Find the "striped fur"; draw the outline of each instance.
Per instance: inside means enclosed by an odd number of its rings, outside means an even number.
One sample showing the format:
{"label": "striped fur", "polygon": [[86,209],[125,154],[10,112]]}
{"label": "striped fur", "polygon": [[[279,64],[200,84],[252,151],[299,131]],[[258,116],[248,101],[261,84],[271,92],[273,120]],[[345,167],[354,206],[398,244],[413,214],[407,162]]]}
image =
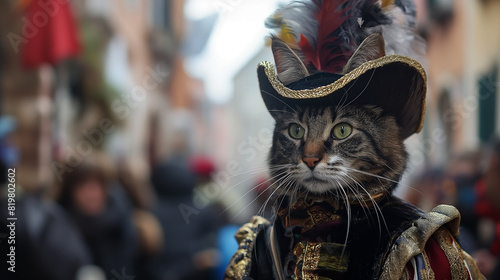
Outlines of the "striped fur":
{"label": "striped fur", "polygon": [[[384,115],[381,109],[370,106],[345,106],[341,107],[314,107],[298,108],[294,110],[285,108],[280,111],[271,112],[276,121],[272,146],[269,158],[271,174],[275,181],[274,188],[274,194],[288,194],[294,196],[309,193],[332,195],[340,197],[350,196],[354,194],[364,196],[385,191],[390,192],[397,184],[405,168],[407,160],[407,154],[394,117]],[[353,128],[352,134],[344,140],[335,140],[332,136],[332,128],[339,123],[349,123]],[[312,171],[302,159],[307,149],[314,149],[318,153],[322,155],[319,163]],[[299,124],[306,130],[303,138],[299,140],[293,139],[288,132],[290,125],[295,123]]]}

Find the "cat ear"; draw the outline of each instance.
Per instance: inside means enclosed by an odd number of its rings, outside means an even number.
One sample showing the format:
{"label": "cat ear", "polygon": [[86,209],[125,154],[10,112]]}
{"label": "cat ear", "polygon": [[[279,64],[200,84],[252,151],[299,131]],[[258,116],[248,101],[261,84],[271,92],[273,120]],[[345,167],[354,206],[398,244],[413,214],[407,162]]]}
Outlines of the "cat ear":
{"label": "cat ear", "polygon": [[344,68],[341,74],[345,74],[353,70],[358,67],[362,64],[368,61],[376,59],[385,56],[385,43],[383,37],[380,33],[374,33],[365,38],[355,52],[351,57]]}
{"label": "cat ear", "polygon": [[278,74],[279,80],[285,85],[286,85],[299,80],[309,75],[309,73],[306,67],[298,55],[283,41],[276,37],[272,37],[272,50],[274,57]]}

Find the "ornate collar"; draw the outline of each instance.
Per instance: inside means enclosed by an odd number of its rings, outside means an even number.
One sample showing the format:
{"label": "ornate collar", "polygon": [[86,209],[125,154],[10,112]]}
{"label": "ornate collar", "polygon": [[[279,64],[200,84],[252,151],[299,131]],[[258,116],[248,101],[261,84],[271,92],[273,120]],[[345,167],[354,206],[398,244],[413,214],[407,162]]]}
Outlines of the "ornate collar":
{"label": "ornate collar", "polygon": [[[304,234],[314,228],[335,226],[340,224],[347,215],[346,204],[341,201],[337,198],[332,197],[310,196],[302,197],[290,206],[286,203],[277,210],[277,214],[283,223],[284,228],[297,227],[301,227],[301,233]],[[356,209],[361,209],[364,211],[375,208],[375,204],[377,204],[386,198],[386,193],[382,192],[366,197],[357,196],[355,200],[350,201],[349,206],[352,211]]]}
{"label": "ornate collar", "polygon": [[[344,243],[335,243],[335,239],[325,242],[331,238],[323,239],[324,234],[328,235],[333,228],[337,227],[346,219],[348,211],[368,211],[374,208],[388,196],[384,192],[367,197],[357,197],[347,205],[333,197],[308,196],[300,198],[290,206],[288,201],[276,212],[283,226],[292,239],[290,254],[285,259],[284,271],[285,275],[291,275],[298,279],[344,279],[345,274],[348,270],[350,252],[348,246]],[[277,269],[281,269],[281,265]]]}

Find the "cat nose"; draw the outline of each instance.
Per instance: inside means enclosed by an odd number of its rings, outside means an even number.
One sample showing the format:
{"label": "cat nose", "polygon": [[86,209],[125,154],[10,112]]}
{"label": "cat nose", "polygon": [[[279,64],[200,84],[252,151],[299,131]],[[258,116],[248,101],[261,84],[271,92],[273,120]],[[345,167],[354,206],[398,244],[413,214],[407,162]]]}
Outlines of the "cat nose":
{"label": "cat nose", "polygon": [[321,159],[321,157],[315,156],[304,156],[302,159],[304,163],[306,163],[311,170],[313,170],[316,165],[318,164]]}

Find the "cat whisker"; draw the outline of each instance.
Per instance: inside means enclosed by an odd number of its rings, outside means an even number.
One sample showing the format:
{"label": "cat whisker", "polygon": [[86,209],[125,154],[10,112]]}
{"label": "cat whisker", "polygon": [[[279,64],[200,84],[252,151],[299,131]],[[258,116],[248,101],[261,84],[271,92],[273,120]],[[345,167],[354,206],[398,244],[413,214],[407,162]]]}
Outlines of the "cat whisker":
{"label": "cat whisker", "polygon": [[291,114],[294,114],[294,112],[292,112],[284,110],[267,110],[270,112],[279,112]]}
{"label": "cat whisker", "polygon": [[[270,188],[281,180],[283,180],[286,178],[291,176],[291,173],[289,173],[284,176],[284,177],[277,180],[270,185],[262,192],[259,194],[249,203],[235,215],[234,215],[233,219],[240,215],[244,210],[245,210],[261,196],[265,193],[265,190],[269,189]],[[279,189],[280,185],[279,183],[278,185],[274,191],[273,193]]]}
{"label": "cat whisker", "polygon": [[276,192],[276,191],[281,190],[280,191],[280,194],[276,195],[279,197],[284,191],[285,193],[288,188],[289,190],[289,183],[291,182],[290,177],[292,176],[288,176],[288,178],[284,178],[282,179],[282,183],[279,185],[283,185],[286,184],[284,188],[280,190],[280,187],[281,186],[276,187],[276,188],[269,196],[259,210],[259,213],[263,213],[263,212],[267,206],[268,203],[273,197]]}
{"label": "cat whisker", "polygon": [[287,197],[289,197],[289,211],[290,209],[291,201],[293,201],[292,197],[294,196],[296,191],[297,185],[295,181],[294,182],[293,177],[290,177],[288,180],[287,184],[288,184],[286,188],[280,193],[280,196],[282,196],[281,200],[278,205],[275,202],[275,209],[280,209],[286,196],[287,195],[283,195],[284,193],[286,194],[289,190],[293,189],[295,190],[291,191],[292,195]]}
{"label": "cat whisker", "polygon": [[423,195],[423,192],[406,184],[400,184],[400,182],[389,178],[378,175],[372,173],[361,171],[357,169],[346,167],[345,167],[346,169],[363,174],[369,176],[375,177],[380,179],[387,180],[387,181],[395,183],[404,187],[407,187],[414,190]]}
{"label": "cat whisker", "polygon": [[[262,185],[282,175],[287,173],[287,171],[284,171],[278,174],[251,188],[237,200],[227,207],[221,212],[221,216],[223,214],[233,206],[240,201],[247,195],[249,194]],[[266,189],[267,189],[273,185],[271,184],[270,186],[266,187]]]}
{"label": "cat whisker", "polygon": [[[341,110],[353,103],[353,102],[361,96],[368,87],[369,83],[370,84],[375,72],[376,71],[373,71],[368,81],[362,91],[353,99],[348,103],[346,104],[342,104],[340,108]],[[354,86],[354,82],[353,84],[350,86]]]}
{"label": "cat whisker", "polygon": [[[342,179],[346,185],[346,187],[354,193],[358,193],[358,191],[354,189],[354,186],[350,186],[352,185],[346,180],[342,178]],[[359,203],[359,204],[363,206],[363,205],[367,207],[368,206],[366,202],[362,200],[356,195],[355,196],[355,197]],[[364,213],[368,220],[370,217],[368,215],[369,212],[366,211],[364,207],[362,207],[362,209]],[[370,218],[374,219],[373,218],[373,217]],[[371,216],[371,212],[370,215]]]}
{"label": "cat whisker", "polygon": [[[242,184],[243,183],[255,178],[258,174],[259,176],[258,171],[257,173],[235,184],[229,188],[228,188],[220,195],[221,197],[223,196],[230,191],[236,187]],[[257,186],[256,186],[257,188],[260,184]]]}
{"label": "cat whisker", "polygon": [[[248,172],[244,172],[237,174],[240,175],[247,173],[256,173],[256,174],[252,176],[241,181],[227,189],[220,195],[221,197],[231,190],[245,182],[255,178],[255,176],[259,175],[260,171],[269,171],[269,169],[275,171],[279,171],[277,170],[288,168],[285,166],[282,167],[278,166],[274,166],[276,167],[268,168],[264,168],[261,170],[256,170],[258,169]],[[236,177],[236,175],[234,176],[226,177],[226,179]],[[257,187],[261,185],[260,183]]]}
{"label": "cat whisker", "polygon": [[347,212],[347,225],[346,236],[343,249],[342,248],[341,259],[342,259],[344,255],[346,246],[347,246],[347,242],[349,237],[351,222],[351,209],[348,196],[345,190],[341,187],[337,188],[340,190],[341,190],[344,196],[345,197],[344,202]]}
{"label": "cat whisker", "polygon": [[[381,218],[383,222],[388,233],[390,234],[387,224],[387,223],[381,209],[380,208],[377,202],[373,199],[368,191],[358,182],[353,178],[351,178],[367,195],[370,199],[373,205],[374,205],[375,213],[377,214],[377,218],[379,222],[379,236],[381,236],[381,228],[380,219]],[[378,213],[380,213],[380,218],[379,217]]]}
{"label": "cat whisker", "polygon": [[[292,191],[292,195],[288,204],[288,210],[289,214],[291,212],[291,208],[293,204],[297,201],[298,193],[300,189],[300,186],[296,183],[294,186],[294,190]],[[307,201],[307,197],[309,193],[306,189],[304,196]]]}
{"label": "cat whisker", "polygon": [[[368,191],[358,182],[353,178],[350,176],[346,175],[347,177],[367,194],[374,206],[374,208],[377,219],[379,231],[379,240],[381,236],[381,218],[383,222],[388,232],[389,232],[385,218],[380,208],[376,202],[370,195]],[[360,191],[356,191],[353,187],[347,180],[342,177],[340,177],[340,181],[341,180],[345,183],[345,187],[346,187],[353,193],[355,197],[361,205],[368,207],[368,204],[364,201],[359,198],[356,194]],[[369,220],[368,212],[363,208],[362,208],[365,215]],[[341,190],[345,193],[345,192],[342,188]],[[371,212],[370,215],[371,217]],[[380,212],[380,217],[379,215]]]}
{"label": "cat whisker", "polygon": [[384,162],[383,165],[387,167],[389,170],[394,171],[396,171],[394,169],[389,166],[389,165]]}
{"label": "cat whisker", "polygon": [[225,178],[227,179],[236,177],[241,175],[256,172],[265,171],[269,168],[265,166],[261,166],[263,167],[258,167],[250,169],[237,173],[234,174],[230,176],[226,176]]}
{"label": "cat whisker", "polygon": [[288,104],[282,100],[279,99],[274,95],[265,90],[262,90],[261,88],[261,93],[267,94],[268,95],[273,98],[282,103],[286,106],[290,108],[295,114],[296,112],[297,111]]}

